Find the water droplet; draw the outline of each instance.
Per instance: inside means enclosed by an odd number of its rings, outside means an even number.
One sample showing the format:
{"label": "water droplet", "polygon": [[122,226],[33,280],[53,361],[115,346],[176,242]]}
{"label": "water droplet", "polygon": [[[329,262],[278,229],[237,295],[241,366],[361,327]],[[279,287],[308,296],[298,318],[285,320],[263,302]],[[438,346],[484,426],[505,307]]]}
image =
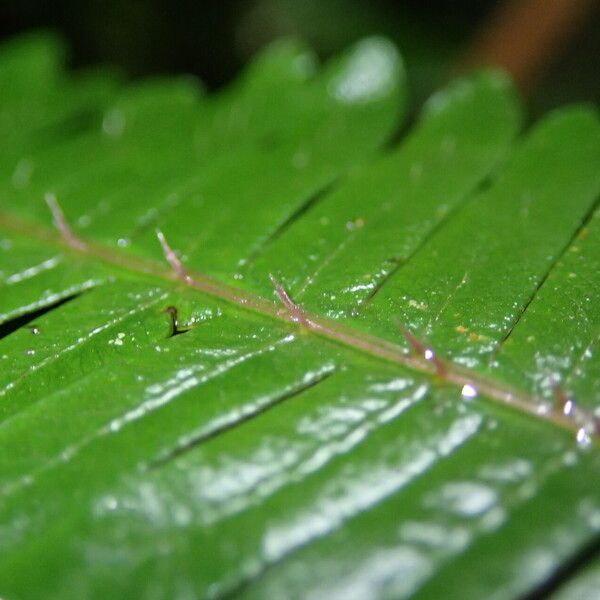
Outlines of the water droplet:
{"label": "water droplet", "polygon": [[129,240],[125,238],[119,238],[117,242],[117,245],[122,248],[130,245],[130,240]]}
{"label": "water droplet", "polygon": [[576,436],[576,440],[579,446],[583,448],[587,448],[591,445],[592,441],[590,434],[586,427],[581,427],[577,432]]}
{"label": "water droplet", "polygon": [[426,360],[430,361],[434,359],[435,357],[435,353],[430,349],[426,349],[424,352],[424,356]]}
{"label": "water droplet", "polygon": [[29,349],[27,350],[26,351],[26,355],[31,356],[35,355],[35,350],[33,349]]}
{"label": "water droplet", "polygon": [[563,414],[566,416],[571,416],[573,413],[575,406],[574,402],[571,400],[567,400],[564,405],[563,408]]}
{"label": "water droplet", "polygon": [[469,384],[465,384],[462,389],[461,395],[465,398],[475,398],[478,394],[476,389],[473,385]]}

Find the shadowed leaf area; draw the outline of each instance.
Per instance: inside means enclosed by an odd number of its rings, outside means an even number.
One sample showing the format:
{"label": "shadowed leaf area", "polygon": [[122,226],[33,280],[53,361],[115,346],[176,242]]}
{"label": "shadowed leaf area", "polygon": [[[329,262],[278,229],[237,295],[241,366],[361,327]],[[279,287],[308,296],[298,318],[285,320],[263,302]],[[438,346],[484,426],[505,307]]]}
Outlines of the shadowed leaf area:
{"label": "shadowed leaf area", "polygon": [[595,584],[600,521],[598,414],[600,402],[600,217],[600,121],[594,107],[561,108],[523,131],[521,105],[506,76],[482,71],[437,92],[407,128],[407,83],[398,50],[381,38],[366,39],[324,66],[298,42],[282,41],[264,50],[229,88],[210,96],[191,78],[156,79],[125,85],[108,71],[69,75],[63,70],[61,46],[52,38],[33,34],[0,49],[0,420],[0,595],[9,599],[156,598],[512,598],[562,587],[565,599]]}

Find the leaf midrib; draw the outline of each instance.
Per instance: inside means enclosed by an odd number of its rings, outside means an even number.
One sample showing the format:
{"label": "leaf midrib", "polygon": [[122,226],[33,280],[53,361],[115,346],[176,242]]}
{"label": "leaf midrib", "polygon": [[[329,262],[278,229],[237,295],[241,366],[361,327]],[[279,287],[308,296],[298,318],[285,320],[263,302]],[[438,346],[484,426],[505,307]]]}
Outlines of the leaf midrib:
{"label": "leaf midrib", "polygon": [[[237,288],[187,268],[188,279],[184,281],[171,269],[152,259],[130,256],[111,248],[84,240],[84,245],[75,247],[71,244],[57,231],[14,215],[0,209],[0,227],[18,235],[56,246],[65,252],[79,256],[86,256],[102,263],[140,275],[146,275],[193,289],[213,298],[217,298],[240,309],[259,314],[280,322],[302,328],[314,334],[379,359],[396,364],[462,389],[469,385],[480,395],[501,405],[550,423],[557,427],[572,433],[578,432],[582,425],[566,415],[555,406],[549,407],[542,398],[525,392],[498,380],[448,361],[438,358],[433,362],[420,355],[406,353],[405,349],[382,338],[365,333],[345,324],[302,310],[306,322],[300,323],[292,312],[257,294]],[[594,441],[600,445],[599,436],[594,436]],[[592,414],[585,416],[594,423]]]}

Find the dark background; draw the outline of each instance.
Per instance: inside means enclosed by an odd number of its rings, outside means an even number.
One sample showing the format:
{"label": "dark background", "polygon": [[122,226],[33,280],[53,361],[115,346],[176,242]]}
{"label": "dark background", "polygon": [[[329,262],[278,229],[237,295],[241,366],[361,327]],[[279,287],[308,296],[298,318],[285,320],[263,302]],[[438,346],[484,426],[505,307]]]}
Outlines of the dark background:
{"label": "dark background", "polygon": [[[218,0],[205,1],[180,0],[3,0],[0,4],[0,36],[5,39],[19,32],[40,28],[58,31],[65,37],[71,50],[70,60],[73,67],[108,63],[135,77],[153,73],[187,72],[197,74],[211,90],[228,82],[259,47],[280,35],[293,35],[306,39],[324,58],[364,35],[381,32],[395,40],[403,52],[410,71],[415,102],[419,101],[452,74],[469,49],[471,41],[482,29],[501,2],[494,0]],[[528,92],[531,111],[535,113],[571,101],[600,101],[600,17],[597,9],[590,13],[541,71]]]}

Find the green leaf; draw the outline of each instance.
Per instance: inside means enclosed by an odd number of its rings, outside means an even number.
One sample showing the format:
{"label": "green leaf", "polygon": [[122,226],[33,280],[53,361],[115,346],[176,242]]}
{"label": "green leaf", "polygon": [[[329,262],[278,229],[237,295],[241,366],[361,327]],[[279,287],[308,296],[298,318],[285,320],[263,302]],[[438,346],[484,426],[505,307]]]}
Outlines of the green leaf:
{"label": "green leaf", "polygon": [[37,36],[0,50],[0,89],[19,91],[1,96],[1,127],[7,141],[0,155],[0,594],[9,598],[383,597],[508,598],[533,592],[598,537],[600,454],[597,447],[600,376],[595,358],[600,340],[600,168],[600,123],[593,107],[567,107],[550,115],[518,138],[522,111],[510,82],[501,74],[486,71],[453,83],[430,99],[402,136],[408,98],[402,61],[393,46],[379,38],[367,39],[321,68],[312,53],[296,42],[280,42],[264,51],[229,88],[211,97],[191,78],[161,79],[122,86],[109,73],[74,79],[62,72],[54,40]]}

